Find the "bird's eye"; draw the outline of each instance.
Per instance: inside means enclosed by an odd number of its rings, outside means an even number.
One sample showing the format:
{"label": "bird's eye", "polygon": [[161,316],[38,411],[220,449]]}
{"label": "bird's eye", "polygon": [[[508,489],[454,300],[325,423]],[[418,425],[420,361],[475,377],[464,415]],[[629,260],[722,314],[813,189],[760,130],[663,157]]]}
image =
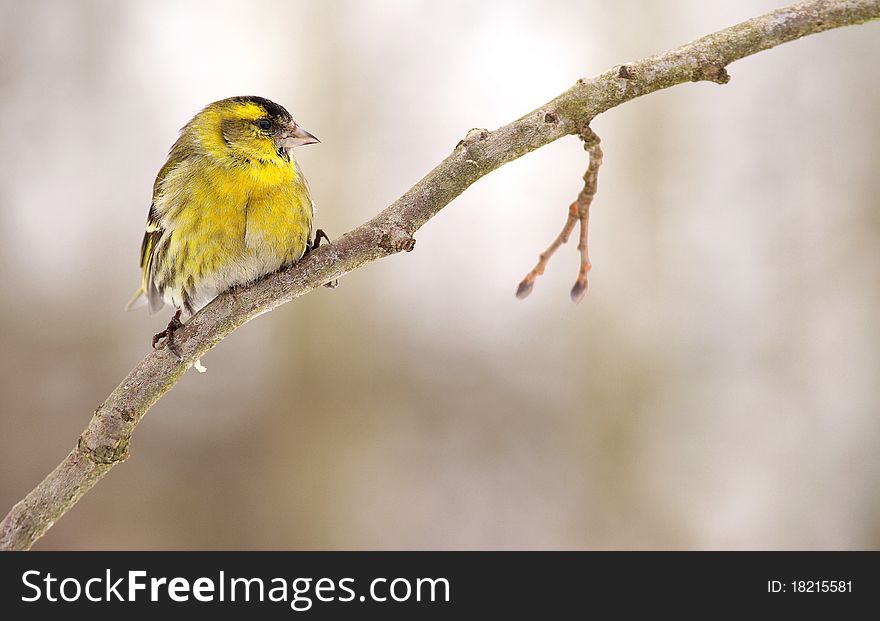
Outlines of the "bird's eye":
{"label": "bird's eye", "polygon": [[271,128],[272,124],[270,120],[266,118],[262,118],[257,121],[258,126],[262,131],[267,131]]}

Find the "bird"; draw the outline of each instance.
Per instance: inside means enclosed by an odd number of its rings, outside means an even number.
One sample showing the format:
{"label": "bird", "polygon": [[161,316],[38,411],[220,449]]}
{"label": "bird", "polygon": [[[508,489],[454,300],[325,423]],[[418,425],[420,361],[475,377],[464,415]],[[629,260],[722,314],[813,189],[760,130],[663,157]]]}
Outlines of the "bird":
{"label": "bird", "polygon": [[166,329],[152,337],[153,349],[164,336],[169,349],[180,357],[173,344],[173,332],[221,292],[252,282],[299,260],[327,235],[318,229],[312,239],[315,206],[306,180],[292,153],[293,148],[320,142],[315,136],[301,127],[283,106],[260,96],[238,96],[217,101],[204,107],[182,128],[156,178],[140,252],[141,284],[127,308],[149,305],[152,314],[168,305],[177,309]]}

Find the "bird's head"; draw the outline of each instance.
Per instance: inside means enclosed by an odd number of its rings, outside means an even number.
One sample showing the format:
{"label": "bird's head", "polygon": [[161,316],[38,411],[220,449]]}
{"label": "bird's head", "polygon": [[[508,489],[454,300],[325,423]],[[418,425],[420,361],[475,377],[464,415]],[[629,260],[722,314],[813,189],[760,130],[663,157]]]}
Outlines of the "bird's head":
{"label": "bird's head", "polygon": [[299,126],[285,108],[265,98],[253,96],[242,96],[222,100],[209,105],[197,115],[183,131],[191,128],[208,152],[220,158],[232,155],[243,158],[265,162],[273,162],[279,158],[287,159],[289,148],[320,142],[317,138]]}

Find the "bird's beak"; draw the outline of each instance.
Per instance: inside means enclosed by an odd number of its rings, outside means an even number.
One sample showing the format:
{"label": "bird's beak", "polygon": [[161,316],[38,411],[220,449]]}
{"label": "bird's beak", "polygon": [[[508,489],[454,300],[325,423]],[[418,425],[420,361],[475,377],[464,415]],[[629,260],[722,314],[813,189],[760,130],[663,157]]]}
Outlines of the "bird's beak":
{"label": "bird's beak", "polygon": [[286,129],[282,131],[278,137],[278,144],[284,148],[291,148],[321,142],[314,135],[292,122]]}

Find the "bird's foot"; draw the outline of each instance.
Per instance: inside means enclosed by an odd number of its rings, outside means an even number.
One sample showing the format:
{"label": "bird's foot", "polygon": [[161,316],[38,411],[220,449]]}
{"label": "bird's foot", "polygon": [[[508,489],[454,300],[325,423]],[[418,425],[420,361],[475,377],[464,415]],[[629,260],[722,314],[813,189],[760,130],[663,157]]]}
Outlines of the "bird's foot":
{"label": "bird's foot", "polygon": [[[317,249],[320,245],[322,237],[328,244],[332,244],[328,235],[321,229],[316,229],[314,238],[307,248],[307,253]],[[332,289],[338,288],[338,279],[334,279],[334,280],[324,284],[323,286]]]}
{"label": "bird's foot", "polygon": [[166,347],[180,360],[182,360],[182,356],[175,345],[173,339],[174,332],[185,325],[180,320],[182,310],[178,309],[170,321],[165,330],[155,334],[152,338],[152,348],[156,349],[158,342],[164,338],[166,342]]}
{"label": "bird's foot", "polygon": [[329,237],[322,229],[317,229],[315,233],[315,237],[309,245],[308,251],[316,249],[320,246],[321,241],[322,237],[328,244],[332,243]]}

